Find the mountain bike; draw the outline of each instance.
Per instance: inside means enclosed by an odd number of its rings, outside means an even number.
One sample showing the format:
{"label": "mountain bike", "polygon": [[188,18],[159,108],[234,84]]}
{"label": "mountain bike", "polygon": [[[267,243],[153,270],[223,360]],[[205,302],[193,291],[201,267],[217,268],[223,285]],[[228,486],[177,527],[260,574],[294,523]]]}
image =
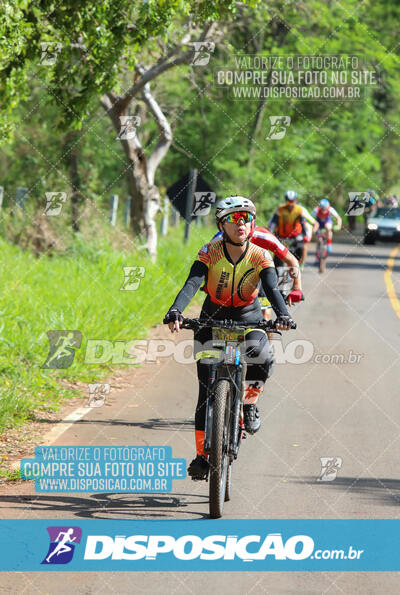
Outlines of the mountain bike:
{"label": "mountain bike", "polygon": [[317,240],[316,249],[316,259],[318,262],[319,268],[319,272],[322,273],[326,270],[326,261],[328,256],[327,241],[327,237],[326,228],[319,228],[316,233],[316,242]]}
{"label": "mountain bike", "polygon": [[[282,333],[274,328],[274,322],[265,320],[252,323],[237,322],[230,320],[189,319],[183,318],[182,328],[197,331],[201,328],[207,327],[212,328],[212,343],[213,349],[206,349],[199,354],[199,359],[210,358],[207,394],[204,450],[209,456],[209,509],[211,518],[221,518],[225,501],[229,501],[231,496],[232,464],[237,458],[240,444],[243,437],[243,419],[242,410],[244,398],[244,380],[246,376],[247,364],[242,354],[240,346],[243,341],[246,329],[261,329],[269,332]],[[296,328],[295,322],[291,328]]]}
{"label": "mountain bike", "polygon": [[[319,268],[319,272],[322,273],[326,270],[326,261],[328,257],[327,238],[327,231],[325,227],[321,228],[321,226],[316,232],[316,239],[317,243],[316,248],[316,261],[318,261]],[[333,231],[339,231],[339,227],[336,225],[333,226]]]}
{"label": "mountain bike", "polygon": [[[303,248],[304,238],[302,234],[293,237],[285,238],[278,237],[279,241],[284,244],[295,257],[299,260],[301,259]],[[274,257],[279,260],[276,256]]]}

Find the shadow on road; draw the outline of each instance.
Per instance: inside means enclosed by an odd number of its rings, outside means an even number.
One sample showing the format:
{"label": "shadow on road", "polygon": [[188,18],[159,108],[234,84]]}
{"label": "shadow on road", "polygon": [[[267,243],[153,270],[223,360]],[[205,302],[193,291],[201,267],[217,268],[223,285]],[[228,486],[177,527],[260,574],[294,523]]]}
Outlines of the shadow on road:
{"label": "shadow on road", "polygon": [[[388,255],[383,256],[379,255],[374,256],[357,254],[351,255],[347,255],[344,253],[335,252],[327,259],[326,268],[347,269],[357,269],[386,271],[387,267],[386,263]],[[310,257],[305,268],[309,270],[313,268],[318,269],[317,265],[314,261],[315,255],[310,251]],[[400,260],[392,269],[393,273],[400,273]],[[370,260],[359,261],[360,258],[367,258]]]}
{"label": "shadow on road", "polygon": [[159,494],[155,495],[115,494],[106,494],[91,494],[86,497],[79,497],[64,495],[10,495],[0,496],[0,502],[7,508],[13,508],[21,511],[21,508],[26,507],[31,511],[50,513],[52,518],[57,514],[64,514],[62,516],[99,519],[122,518],[136,519],[145,518],[170,518],[173,512],[174,519],[179,515],[187,515],[199,518],[208,518],[209,514],[192,510],[193,505],[201,505],[206,507],[208,500],[208,495],[194,494]]}
{"label": "shadow on road", "polygon": [[[84,418],[74,422],[75,426],[90,424],[110,426],[119,426],[136,427],[151,430],[163,430],[174,431],[178,430],[182,431],[193,431],[194,425],[194,421],[190,420],[177,418],[173,419],[157,418],[151,418],[145,421],[135,421],[135,422],[122,419],[90,419]],[[41,423],[47,423],[51,425],[59,423],[65,423],[63,419],[55,420],[48,420],[43,418],[37,417],[33,421]]]}
{"label": "shadow on road", "polygon": [[[346,261],[348,260],[340,261],[335,261],[335,254],[332,258],[328,259],[326,266],[327,268],[346,269],[352,269],[377,270],[384,272],[388,268],[382,263],[380,263],[373,259],[368,263],[364,262]],[[392,272],[396,273],[400,272],[400,265],[393,267]]]}
{"label": "shadow on road", "polygon": [[[373,247],[368,246],[369,252],[351,252],[353,253],[338,251],[334,249],[332,255],[328,258],[332,258],[336,257],[340,258],[359,259],[369,259],[371,260],[380,259],[385,263],[388,257],[389,257],[389,253],[382,254],[382,253],[373,253]],[[394,259],[400,261],[400,256],[398,256]]]}
{"label": "shadow on road", "polygon": [[383,505],[392,505],[400,504],[400,479],[377,478],[338,477],[333,481],[317,481],[315,477],[300,477],[290,479],[291,483],[306,484],[323,489],[332,489],[350,493],[348,495],[360,494],[372,499]]}

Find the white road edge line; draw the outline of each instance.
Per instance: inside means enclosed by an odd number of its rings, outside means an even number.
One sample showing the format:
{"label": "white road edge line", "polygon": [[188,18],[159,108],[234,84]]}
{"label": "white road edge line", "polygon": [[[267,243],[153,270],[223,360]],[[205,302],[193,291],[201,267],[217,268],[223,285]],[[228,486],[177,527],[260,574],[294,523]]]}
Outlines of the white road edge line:
{"label": "white road edge line", "polygon": [[[88,412],[92,411],[93,407],[79,407],[63,419],[58,423],[42,437],[43,445],[48,446],[52,445],[55,441],[77,421],[83,418]],[[17,471],[20,465],[20,461],[15,461],[11,466],[12,471]]]}

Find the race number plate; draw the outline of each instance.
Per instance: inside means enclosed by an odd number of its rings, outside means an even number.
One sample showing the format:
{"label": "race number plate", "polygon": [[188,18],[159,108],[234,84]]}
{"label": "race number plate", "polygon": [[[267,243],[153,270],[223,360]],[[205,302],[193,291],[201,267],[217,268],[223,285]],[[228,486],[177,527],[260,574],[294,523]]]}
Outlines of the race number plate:
{"label": "race number plate", "polygon": [[219,328],[213,327],[212,332],[213,341],[221,341],[225,342],[228,341],[239,342],[244,340],[245,328],[227,329],[223,328]]}

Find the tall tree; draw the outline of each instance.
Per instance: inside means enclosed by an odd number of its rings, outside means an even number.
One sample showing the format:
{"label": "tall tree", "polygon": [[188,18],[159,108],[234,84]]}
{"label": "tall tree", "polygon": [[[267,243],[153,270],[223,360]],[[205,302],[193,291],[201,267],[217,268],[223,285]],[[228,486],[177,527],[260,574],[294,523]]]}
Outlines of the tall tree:
{"label": "tall tree", "polygon": [[[128,187],[132,198],[131,207],[131,221],[134,232],[142,233],[146,236],[149,253],[154,256],[156,252],[157,236],[154,217],[159,207],[159,194],[155,184],[155,174],[159,165],[167,153],[173,138],[171,126],[161,107],[151,90],[149,83],[172,68],[190,61],[194,54],[193,49],[185,49],[193,38],[189,32],[184,38],[180,44],[176,44],[168,49],[152,66],[145,67],[137,62],[133,84],[123,95],[119,95],[114,91],[110,91],[104,95],[101,101],[104,108],[111,119],[123,147],[127,160]],[[129,115],[131,103],[139,97],[144,102],[159,131],[158,139],[152,152],[147,156],[134,126],[129,127],[130,119],[134,117]],[[215,42],[216,28],[215,22],[206,25],[201,34],[194,37],[196,44],[206,44],[210,41]]]}
{"label": "tall tree", "polygon": [[[99,3],[88,0],[68,0],[58,3],[53,0],[37,0],[34,5],[27,0],[18,0],[6,3],[0,15],[0,53],[2,57],[0,65],[0,98],[6,107],[0,114],[0,124],[5,134],[11,134],[13,125],[10,115],[20,99],[29,95],[29,69],[33,62],[54,100],[62,106],[64,126],[81,126],[93,107],[93,100],[103,94],[103,104],[116,127],[120,130],[119,118],[128,112],[130,102],[139,92],[159,127],[161,139],[146,164],[144,154],[137,137],[123,146],[132,172],[129,177],[132,196],[133,227],[137,231],[142,228],[146,233],[150,251],[154,252],[155,246],[152,203],[157,204],[157,191],[154,185],[154,172],[171,143],[171,133],[166,119],[150,90],[150,81],[163,72],[188,59],[188,53],[177,54],[175,49],[165,57],[155,59],[157,63],[146,69],[137,64],[137,54],[148,46],[150,53],[159,39],[167,39],[173,25],[185,18],[197,25],[229,16],[236,12],[236,2],[232,0],[217,0],[211,3],[206,0],[175,0],[171,2],[163,0],[149,0],[134,3],[129,0],[105,0]],[[118,96],[120,74],[127,68],[136,73],[136,80],[127,93]]]}

